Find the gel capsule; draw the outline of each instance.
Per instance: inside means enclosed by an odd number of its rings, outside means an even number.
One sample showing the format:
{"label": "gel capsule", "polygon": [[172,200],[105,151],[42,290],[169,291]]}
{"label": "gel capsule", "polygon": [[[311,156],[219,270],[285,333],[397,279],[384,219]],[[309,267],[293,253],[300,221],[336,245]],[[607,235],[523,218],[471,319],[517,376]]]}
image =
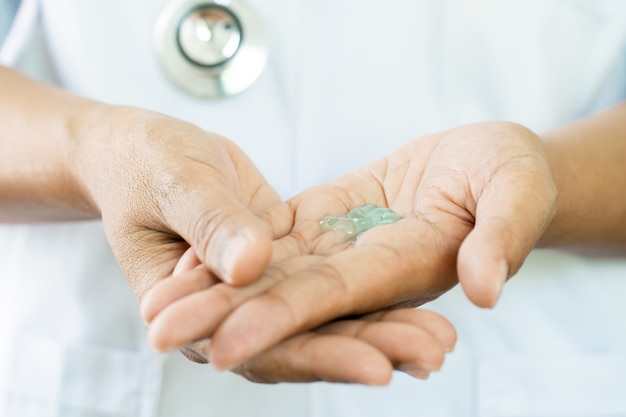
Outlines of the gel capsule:
{"label": "gel capsule", "polygon": [[399,215],[390,209],[371,204],[367,204],[353,209],[346,215],[332,215],[324,217],[320,222],[320,226],[323,232],[332,231],[340,231],[355,239],[362,233],[372,228],[377,226],[395,223],[400,219]]}

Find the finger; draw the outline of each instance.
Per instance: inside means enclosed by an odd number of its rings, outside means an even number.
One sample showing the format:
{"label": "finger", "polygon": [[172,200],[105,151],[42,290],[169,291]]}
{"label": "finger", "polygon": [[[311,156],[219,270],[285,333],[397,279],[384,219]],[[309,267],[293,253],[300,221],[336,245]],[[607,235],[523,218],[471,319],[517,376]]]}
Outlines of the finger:
{"label": "finger", "polygon": [[[262,292],[271,286],[271,281],[262,279],[244,287],[240,287],[238,292],[224,284],[214,286],[207,290],[198,290],[189,292],[184,296],[169,303],[170,297],[166,300],[160,299],[153,301],[153,304],[146,307],[146,317],[150,313],[154,315],[151,321],[148,336],[150,342],[155,351],[160,352],[173,351],[202,338],[211,337],[214,330],[227,315],[239,304],[258,293]],[[179,294],[186,292],[187,288],[181,287],[177,288]],[[180,278],[173,278],[167,281],[176,281]]]}
{"label": "finger", "polygon": [[[256,382],[309,382],[319,380],[379,385],[389,383],[391,364],[396,368],[421,379],[427,378],[430,372],[440,368],[443,360],[445,345],[454,342],[447,339],[456,338],[453,327],[447,320],[435,313],[424,310],[401,309],[386,312],[371,314],[358,319],[334,322],[319,329],[314,333],[308,332],[289,339],[237,367],[233,370]],[[364,342],[376,350],[367,349],[357,342]],[[203,352],[204,356],[208,355],[208,350]],[[381,352],[385,361],[380,359]]]}
{"label": "finger", "polygon": [[[227,195],[211,193],[206,196],[197,197],[182,206],[189,208],[186,212],[180,214],[180,222],[185,224],[181,227],[181,236],[193,247],[201,261],[225,282],[235,285],[245,285],[260,277],[271,258],[272,233],[267,224],[247,208],[242,206],[237,200]],[[201,201],[203,197],[208,201]]]}
{"label": "finger", "polygon": [[456,343],[457,337],[456,331],[452,323],[439,314],[428,310],[420,309],[412,309],[402,308],[404,309],[387,310],[362,316],[360,320],[375,321],[392,321],[409,324],[420,328],[432,334],[442,345],[446,352],[452,352]]}
{"label": "finger", "polygon": [[[453,261],[439,262],[443,255],[430,253],[434,246],[424,242],[429,226],[415,219],[390,225],[379,237],[382,241],[389,242],[401,234],[398,245],[373,245],[357,246],[324,259],[318,263],[291,274],[288,280],[284,280],[266,292],[245,302],[225,319],[213,336],[211,361],[217,368],[229,368],[261,352],[292,334],[316,327],[338,317],[379,310],[400,301],[409,299],[416,294],[421,294],[428,298],[433,298],[450,287],[456,280],[454,268],[441,265],[454,265]],[[436,259],[436,263],[428,263]]]}
{"label": "finger", "polygon": [[467,297],[475,304],[481,307],[492,307],[496,304],[506,280],[516,272],[535,245],[552,218],[554,214],[556,191],[550,184],[543,182],[538,175],[535,180],[527,177],[513,189],[511,185],[514,175],[495,179],[480,199],[477,209],[475,226],[461,245],[458,256],[458,274],[460,283]]}
{"label": "finger", "polygon": [[[159,283],[147,293],[141,304],[141,314],[145,322],[149,324],[156,315],[166,307],[179,299],[191,294],[211,287],[220,281],[214,275],[204,268],[193,273],[187,273],[202,264],[193,248],[189,247],[179,260],[172,274],[172,278]],[[185,276],[178,277],[181,273]],[[278,216],[279,212],[273,215]]]}
{"label": "finger", "polygon": [[193,247],[200,260],[224,281],[236,285],[243,285],[258,278],[271,258],[271,230],[265,222],[257,216],[259,212],[281,201],[246,155],[230,141],[220,137],[204,138],[205,147],[197,147],[192,140],[189,147],[190,159],[180,185],[172,190],[162,207],[162,211],[169,226]]}
{"label": "finger", "polygon": [[201,264],[200,260],[192,247],[189,247],[181,257],[178,262],[172,274],[174,276],[181,274],[181,273],[189,271],[193,269],[197,266]]}
{"label": "finger", "polygon": [[252,381],[266,383],[289,382],[307,382],[320,381],[357,383],[369,385],[387,385],[391,378],[393,368],[388,358],[377,349],[366,342],[340,334],[326,334],[322,335],[308,332],[289,339],[258,356],[254,357],[232,370]]}
{"label": "finger", "polygon": [[274,274],[265,276],[261,279],[244,287],[234,287],[223,284],[215,284],[210,278],[211,274],[200,266],[184,276],[175,277],[164,281],[147,295],[148,299],[142,303],[142,313],[150,325],[148,336],[153,348],[159,352],[173,351],[200,339],[211,337],[218,325],[237,307],[249,299],[264,292],[289,276],[292,272],[317,261],[318,256],[300,257],[271,268]]}
{"label": "finger", "polygon": [[348,320],[335,322],[320,329],[321,333],[340,334],[355,337],[366,342],[380,350],[391,362],[395,368],[406,372],[419,378],[423,378],[433,371],[439,370],[443,363],[445,350],[440,340],[429,332],[417,326],[406,323],[390,321],[380,321],[370,322],[358,320]]}
{"label": "finger", "polygon": [[[456,337],[452,325],[440,315],[426,310],[400,309],[368,315],[358,319],[335,322],[318,329],[315,333],[309,332],[295,336],[244,363],[232,370],[250,380],[263,383],[324,381],[358,383],[370,385],[383,385],[389,382],[392,366],[422,380],[427,378],[430,372],[441,367],[444,352],[451,336]],[[210,348],[210,340],[203,340],[180,350],[189,359],[195,362],[206,363]]]}
{"label": "finger", "polygon": [[202,265],[198,265],[193,269],[179,274],[162,281],[149,290],[142,300],[140,308],[140,312],[143,319],[149,325],[157,315],[164,309],[178,300],[187,296],[211,287],[221,281]]}

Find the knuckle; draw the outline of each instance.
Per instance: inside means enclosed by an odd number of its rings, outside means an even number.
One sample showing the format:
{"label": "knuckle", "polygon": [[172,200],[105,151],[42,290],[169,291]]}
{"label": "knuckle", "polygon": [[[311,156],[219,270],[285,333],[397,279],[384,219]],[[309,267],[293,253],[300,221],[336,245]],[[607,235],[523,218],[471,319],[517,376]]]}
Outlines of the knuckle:
{"label": "knuckle", "polygon": [[206,258],[210,256],[214,245],[214,240],[217,239],[221,229],[227,227],[229,217],[232,216],[224,209],[218,208],[216,209],[200,211],[191,217],[187,234],[193,242],[189,242],[194,248],[200,257]]}
{"label": "knuckle", "polygon": [[207,305],[217,305],[224,306],[229,311],[233,310],[239,305],[238,300],[236,300],[236,293],[232,287],[227,286],[224,284],[216,284],[212,289],[210,293],[210,300],[207,300]]}

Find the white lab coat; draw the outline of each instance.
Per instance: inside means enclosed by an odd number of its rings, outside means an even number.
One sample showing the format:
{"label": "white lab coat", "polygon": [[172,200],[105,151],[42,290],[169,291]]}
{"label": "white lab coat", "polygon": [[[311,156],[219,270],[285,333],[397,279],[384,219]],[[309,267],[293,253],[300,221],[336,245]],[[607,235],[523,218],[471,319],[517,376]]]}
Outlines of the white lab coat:
{"label": "white lab coat", "polygon": [[[626,98],[626,3],[620,0],[578,1],[520,0],[360,0],[248,0],[261,15],[271,35],[270,63],[258,82],[238,97],[212,101],[189,97],[170,84],[161,71],[154,54],[152,26],[167,0],[106,1],[43,0],[43,27],[53,64],[62,85],[80,94],[114,103],[142,106],[186,119],[235,140],[252,158],[284,197],[358,167],[423,134],[478,120],[497,119],[516,121],[540,132],[607,107]],[[186,361],[178,354],[157,356],[150,352],[132,295],[109,250],[98,222],[0,227],[0,417],[151,416],[287,417],[448,416],[452,417],[553,416],[626,416],[626,259],[591,259],[549,251],[535,251],[515,278],[508,283],[497,308],[490,312],[473,307],[456,288],[429,306],[452,320],[459,332],[458,349],[447,357],[443,370],[424,383],[398,374],[389,388],[376,388],[327,384],[261,386]]]}

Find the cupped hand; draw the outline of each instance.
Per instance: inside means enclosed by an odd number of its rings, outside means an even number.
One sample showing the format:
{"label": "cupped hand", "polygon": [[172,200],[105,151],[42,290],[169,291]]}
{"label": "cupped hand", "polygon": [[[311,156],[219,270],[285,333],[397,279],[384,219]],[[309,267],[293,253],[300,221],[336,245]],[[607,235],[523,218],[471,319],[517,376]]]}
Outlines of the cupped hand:
{"label": "cupped hand", "polygon": [[[291,212],[294,220],[291,231],[275,244],[272,263],[260,280],[249,286],[224,292],[222,285],[169,298],[157,289],[154,293],[156,307],[151,310],[151,339],[158,348],[171,349],[211,336],[210,360],[220,369],[236,366],[293,335],[319,326],[336,318],[367,313],[385,308],[419,305],[438,296],[460,282],[469,299],[480,306],[489,307],[496,303],[505,280],[516,272],[547,226],[555,212],[557,193],[540,139],[531,131],[519,125],[503,122],[488,122],[461,127],[424,137],[409,143],[388,156],[327,184],[306,191],[276,210]],[[390,207],[403,218],[397,223],[372,229],[362,234],[353,244],[334,232],[321,233],[319,219],[328,214],[346,214],[350,209],[367,203]]]}
{"label": "cupped hand", "polygon": [[107,238],[139,301],[148,289],[171,274],[184,252],[193,245],[201,261],[219,279],[239,286],[259,278],[270,260],[274,230],[278,223],[264,220],[263,214],[268,208],[281,202],[277,194],[242,151],[226,139],[189,123],[160,114],[134,108],[103,106],[81,125],[76,134],[81,137],[77,171],[86,192],[100,212]]}
{"label": "cupped hand", "polygon": [[[107,107],[97,120],[98,129],[89,129],[89,146],[84,146],[81,160],[91,162],[79,167],[85,188],[101,212],[103,224],[115,256],[126,274],[140,303],[147,291],[159,282],[170,283],[179,281],[163,279],[195,267],[214,285],[224,281],[237,285],[249,283],[260,276],[271,258],[272,238],[289,232],[292,216],[270,218],[269,208],[280,204],[281,200],[246,156],[230,141],[185,122],[143,110]],[[288,340],[266,353],[239,366],[235,371],[252,380],[267,382],[320,380],[354,382],[378,385],[387,383],[395,366],[422,379],[441,365],[444,351],[454,346],[454,329],[442,318],[427,318],[426,313],[400,312],[327,325],[316,332],[306,332]],[[208,344],[201,342],[180,349],[190,360],[201,362],[206,360]],[[404,343],[396,347],[389,345],[387,336]],[[424,349],[410,350],[423,345]]]}
{"label": "cupped hand", "polygon": [[[266,383],[323,381],[357,383],[371,385],[383,385],[389,383],[394,369],[402,371],[416,378],[426,379],[432,371],[440,370],[445,353],[452,350],[456,341],[456,333],[452,324],[438,314],[426,310],[398,309],[334,321],[315,329],[294,335],[268,350],[241,363],[230,370],[252,381]],[[152,324],[156,314],[165,306],[180,300],[184,303],[187,296],[203,296],[209,294],[208,290],[213,289],[212,296],[222,301],[222,308],[229,303],[238,304],[242,298],[261,292],[266,285],[258,281],[246,287],[233,287],[221,282],[206,269],[190,248],[181,259],[172,277],[162,282],[147,294],[142,305],[142,313],[147,322]],[[201,363],[207,363],[211,350],[211,339],[205,339],[182,347],[181,351],[188,359]],[[187,317],[179,317],[178,329],[193,329],[198,323],[215,316],[210,304]],[[166,333],[164,340],[153,340],[158,347],[168,342]]]}

